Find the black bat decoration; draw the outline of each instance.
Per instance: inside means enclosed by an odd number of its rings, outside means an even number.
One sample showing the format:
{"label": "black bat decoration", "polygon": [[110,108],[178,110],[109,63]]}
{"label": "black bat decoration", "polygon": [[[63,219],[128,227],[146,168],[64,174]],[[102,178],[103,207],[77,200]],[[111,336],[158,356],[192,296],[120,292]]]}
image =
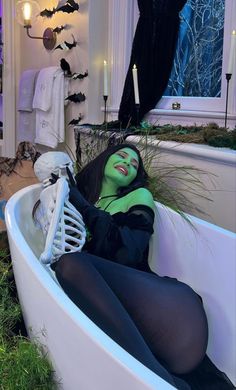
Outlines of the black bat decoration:
{"label": "black bat decoration", "polygon": [[53,32],[54,32],[58,34],[63,30],[64,30],[64,26],[59,26],[55,28],[54,27]]}
{"label": "black bat decoration", "polygon": [[68,125],[78,125],[79,123],[83,118],[82,114],[79,114],[79,115],[78,119],[72,119],[69,123]]}
{"label": "black bat decoration", "polygon": [[65,100],[68,100],[73,102],[78,103],[85,101],[86,98],[85,95],[80,92],[76,94],[75,92],[73,95],[69,95]]}
{"label": "black bat decoration", "polygon": [[77,3],[73,0],[67,0],[68,5],[72,8],[73,8],[74,11],[78,11],[79,9],[79,4]]}
{"label": "black bat decoration", "polygon": [[77,3],[73,0],[67,0],[67,1],[71,6],[72,7],[76,10],[80,9],[79,8],[79,4]]}
{"label": "black bat decoration", "polygon": [[68,13],[72,13],[78,9],[75,9],[69,5],[64,5],[66,6],[63,6],[56,11],[57,12],[61,11],[62,12]]}
{"label": "black bat decoration", "polygon": [[57,26],[57,27],[53,29],[53,33],[54,32],[58,34],[60,34],[61,31],[69,29],[71,26],[67,24],[65,25]]}
{"label": "black bat decoration", "polygon": [[68,0],[65,2],[59,1],[57,7],[50,10],[46,9],[40,12],[40,16],[50,18],[56,13],[59,12],[72,13],[79,10],[79,4],[77,3],[73,0]]}
{"label": "black bat decoration", "polygon": [[65,41],[61,44],[60,44],[57,46],[56,47],[54,50],[58,49],[65,50],[70,50],[78,44],[78,42],[76,42],[76,41],[73,35],[72,34],[73,38],[73,42],[72,43],[68,43],[70,42]]}
{"label": "black bat decoration", "polygon": [[53,10],[44,9],[44,10],[40,12],[40,16],[50,18],[55,14],[56,10],[54,7]]}
{"label": "black bat decoration", "polygon": [[88,76],[88,71],[86,71],[86,72],[82,74],[83,73],[73,73],[71,76],[72,79],[77,80],[75,79],[80,79],[80,80]]}
{"label": "black bat decoration", "polygon": [[72,74],[70,67],[70,64],[63,58],[60,60],[60,64],[61,68],[64,72],[66,76],[71,76]]}
{"label": "black bat decoration", "polygon": [[69,50],[73,48],[74,47],[76,47],[77,43],[74,39],[73,42],[74,43],[70,43],[66,41],[64,41],[65,45],[67,46]]}
{"label": "black bat decoration", "polygon": [[60,12],[59,11],[68,13],[72,13],[79,10],[79,4],[78,4],[73,0],[68,0],[66,1],[59,1],[57,6],[56,8],[56,12]]}

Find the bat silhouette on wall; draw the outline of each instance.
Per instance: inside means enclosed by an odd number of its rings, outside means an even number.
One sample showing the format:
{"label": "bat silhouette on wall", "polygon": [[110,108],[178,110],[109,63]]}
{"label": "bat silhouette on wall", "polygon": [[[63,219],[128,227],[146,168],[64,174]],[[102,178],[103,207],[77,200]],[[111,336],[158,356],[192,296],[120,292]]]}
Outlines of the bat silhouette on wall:
{"label": "bat silhouette on wall", "polygon": [[73,73],[71,76],[72,79],[77,80],[75,79],[80,79],[80,80],[88,76],[88,71],[84,72],[83,74],[81,73]]}
{"label": "bat silhouette on wall", "polygon": [[70,43],[66,41],[65,41],[57,46],[56,46],[54,50],[58,49],[63,50],[71,50],[74,46],[75,48],[78,43],[75,39],[73,35],[72,34],[73,40],[73,41],[74,42]]}
{"label": "bat silhouette on wall", "polygon": [[56,8],[58,13],[58,11],[59,11],[67,13],[72,13],[79,10],[79,4],[77,3],[73,0],[67,0],[66,2],[60,1],[59,2]]}
{"label": "bat silhouette on wall", "polygon": [[72,73],[70,68],[70,64],[63,58],[60,60],[60,64],[61,68],[66,76],[71,77]]}
{"label": "bat silhouette on wall", "polygon": [[71,71],[70,64],[64,59],[66,58],[62,58],[60,61],[60,66],[63,71],[64,72],[66,77],[73,79],[73,80],[80,79],[80,80],[88,76],[88,71],[87,71],[83,73],[73,73],[73,75]]}
{"label": "bat silhouette on wall", "polygon": [[68,96],[65,100],[68,100],[73,102],[78,103],[85,101],[86,98],[85,95],[80,92],[76,94],[76,93],[73,94]]}
{"label": "bat silhouette on wall", "polygon": [[58,3],[57,7],[52,9],[53,10],[44,9],[44,10],[40,12],[40,16],[50,18],[56,13],[59,12],[72,13],[79,10],[79,4],[77,3],[73,0],[60,0]]}
{"label": "bat silhouette on wall", "polygon": [[57,27],[53,29],[53,33],[54,32],[58,34],[60,34],[61,31],[70,29],[72,26],[68,24],[64,24],[66,25],[57,26]]}
{"label": "bat silhouette on wall", "polygon": [[56,10],[54,7],[52,10],[44,9],[44,10],[40,12],[40,16],[50,18],[55,14]]}
{"label": "bat silhouette on wall", "polygon": [[72,119],[69,123],[68,125],[78,125],[83,118],[82,114],[80,113],[78,118],[76,119]]}

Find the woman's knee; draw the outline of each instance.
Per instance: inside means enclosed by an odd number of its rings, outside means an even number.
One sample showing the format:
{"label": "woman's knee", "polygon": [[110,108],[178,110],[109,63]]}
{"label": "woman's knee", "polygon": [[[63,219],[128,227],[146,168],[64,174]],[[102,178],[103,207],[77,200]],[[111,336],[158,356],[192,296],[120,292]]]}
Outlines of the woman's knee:
{"label": "woman's knee", "polygon": [[74,252],[76,253],[63,254],[57,262],[55,266],[55,272],[58,279],[70,280],[75,274],[76,273],[78,278],[78,274],[83,273],[89,261],[88,260],[84,254],[79,252]]}
{"label": "woman's knee", "polygon": [[197,294],[188,286],[182,283],[173,283],[173,290],[170,285],[168,291],[165,297],[165,308],[162,312],[163,327],[166,331],[164,339],[157,340],[155,353],[161,357],[165,362],[168,369],[174,373],[179,374],[187,373],[196,367],[200,363],[206,352],[208,337],[208,326],[205,311],[201,300]]}
{"label": "woman's knee", "polygon": [[204,308],[199,298],[196,294],[195,297],[197,299],[186,299],[189,306],[184,314],[183,312],[182,323],[182,332],[179,332],[179,337],[176,338],[176,341],[174,351],[178,352],[175,357],[171,363],[171,370],[177,374],[181,374],[189,372],[193,370],[201,361],[205,355],[207,347],[208,339],[208,326],[207,319]]}

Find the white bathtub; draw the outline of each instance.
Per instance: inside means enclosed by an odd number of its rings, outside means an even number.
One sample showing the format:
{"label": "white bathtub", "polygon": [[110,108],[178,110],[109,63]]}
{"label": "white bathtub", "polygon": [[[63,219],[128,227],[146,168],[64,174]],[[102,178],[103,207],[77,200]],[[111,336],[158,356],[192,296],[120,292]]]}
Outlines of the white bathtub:
{"label": "white bathtub", "polygon": [[[76,307],[52,278],[46,269],[38,260],[43,244],[42,236],[34,226],[31,215],[33,205],[38,198],[41,186],[37,184],[21,190],[11,197],[6,206],[6,222],[14,271],[18,293],[26,325],[30,336],[37,339],[47,349],[63,390],[115,390],[128,389],[136,390],[173,389],[173,387],[153,373],[125,351],[105,334]],[[192,221],[197,231],[176,214],[158,204],[158,211],[156,221],[156,234],[150,246],[150,264],[159,274],[173,276],[189,284],[202,296],[208,318],[210,332],[208,354],[215,364],[236,384],[236,355],[235,351],[236,341],[235,332],[236,326],[236,235],[230,232],[193,217]]]}

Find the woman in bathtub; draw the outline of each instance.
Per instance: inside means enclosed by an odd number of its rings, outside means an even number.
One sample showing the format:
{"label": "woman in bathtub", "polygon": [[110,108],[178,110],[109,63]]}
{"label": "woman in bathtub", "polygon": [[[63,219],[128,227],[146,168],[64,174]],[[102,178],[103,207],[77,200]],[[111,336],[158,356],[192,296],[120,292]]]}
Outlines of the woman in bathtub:
{"label": "woman in bathtub", "polygon": [[58,261],[52,264],[58,280],[65,292],[78,307],[107,334],[127,351],[146,366],[178,389],[190,389],[189,385],[174,375],[189,373],[201,362],[206,352],[208,333],[207,321],[201,300],[191,288],[175,279],[158,276],[151,271],[147,262],[149,240],[153,232],[154,212],[154,202],[151,194],[146,187],[148,179],[139,152],[134,146],[127,144],[120,144],[107,149],[86,166],[76,177],[76,183],[70,177],[70,201],[82,215],[89,232],[87,241],[82,251],[62,255]]}

